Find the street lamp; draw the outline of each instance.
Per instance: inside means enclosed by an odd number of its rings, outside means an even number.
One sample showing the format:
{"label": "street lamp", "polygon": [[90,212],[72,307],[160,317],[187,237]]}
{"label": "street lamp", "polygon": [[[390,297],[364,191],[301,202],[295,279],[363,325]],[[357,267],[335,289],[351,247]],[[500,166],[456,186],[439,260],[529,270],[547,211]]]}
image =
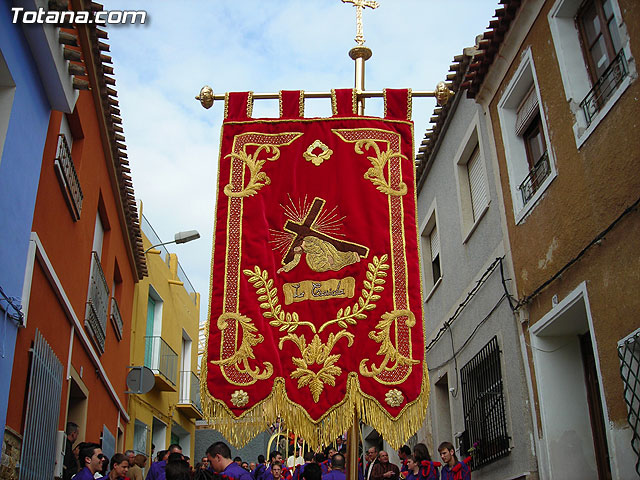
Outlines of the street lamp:
{"label": "street lamp", "polygon": [[174,240],[166,242],[156,244],[151,246],[144,251],[144,255],[150,250],[156,247],[160,246],[174,243],[179,244],[186,243],[196,239],[200,238],[200,233],[196,230],[189,230],[191,231],[186,231],[175,233]]}

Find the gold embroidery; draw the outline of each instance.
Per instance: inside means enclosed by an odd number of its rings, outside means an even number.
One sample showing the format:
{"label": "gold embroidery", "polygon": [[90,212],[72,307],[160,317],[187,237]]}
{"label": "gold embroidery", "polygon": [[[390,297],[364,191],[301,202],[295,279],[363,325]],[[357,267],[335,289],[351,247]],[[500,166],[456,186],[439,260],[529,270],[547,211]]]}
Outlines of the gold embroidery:
{"label": "gold embroidery", "polygon": [[412,112],[412,89],[409,88],[407,91],[407,120],[411,122]]}
{"label": "gold embroidery", "polygon": [[364,312],[372,310],[376,307],[375,302],[380,299],[380,295],[376,294],[382,292],[385,281],[383,277],[387,276],[386,270],[390,268],[386,261],[388,257],[385,253],[379,260],[377,256],[374,256],[371,263],[369,263],[366,275],[366,279],[363,283],[364,288],[361,295],[358,300],[353,306],[338,310],[335,318],[323,324],[318,331],[320,333],[327,327],[335,323],[343,328],[347,328],[348,324],[352,325],[356,324],[356,320],[363,320],[367,318]]}
{"label": "gold embroidery", "polygon": [[285,298],[285,305],[308,300],[324,300],[338,298],[352,298],[355,294],[355,278],[350,277],[339,279],[332,279],[321,281],[306,280],[293,283],[285,283],[283,286],[283,291]]}
{"label": "gold embroidery", "polygon": [[353,114],[357,114],[357,96],[356,89],[352,89],[351,94],[352,92],[352,112]]}
{"label": "gold embroidery", "polygon": [[[315,140],[307,149],[303,154],[304,158],[308,161],[310,161],[316,166],[320,166],[324,161],[329,159],[334,152],[326,145],[319,140]],[[321,153],[317,154],[317,155],[312,152],[317,149],[321,149]]]}
{"label": "gold embroidery", "polygon": [[[340,331],[336,334],[330,334],[326,344],[324,345],[316,333],[308,346],[306,340],[303,336],[296,335],[291,333],[282,338],[279,343],[279,347],[281,350],[285,341],[289,340],[297,345],[301,354],[301,358],[292,357],[292,361],[298,367],[289,375],[293,379],[298,379],[298,388],[300,389],[308,385],[312,394],[313,400],[317,403],[326,383],[335,387],[335,377],[339,376],[342,372],[341,368],[335,364],[340,359],[341,355],[337,354],[331,355],[330,354],[338,340],[344,337],[348,338],[348,347],[353,344],[353,334],[344,331]],[[322,365],[321,369],[317,372],[309,368],[311,365]]]}
{"label": "gold embroidery", "polygon": [[360,154],[364,154],[363,147],[368,148],[373,148],[376,154],[375,158],[371,156],[367,157],[373,165],[363,176],[372,182],[376,187],[376,189],[388,195],[395,196],[402,196],[406,194],[408,190],[407,186],[404,182],[400,182],[398,189],[394,189],[386,180],[384,176],[384,168],[392,158],[396,158],[407,159],[407,157],[400,153],[395,153],[389,149],[382,152],[376,142],[370,139],[363,139],[356,142],[354,147],[356,152]]}
{"label": "gold embroidery", "polygon": [[257,328],[248,317],[235,313],[224,313],[218,317],[217,325],[224,338],[226,328],[230,327],[230,322],[237,322],[237,326],[242,326],[241,343],[238,347],[238,336],[236,332],[234,353],[228,357],[217,360],[211,360],[212,364],[221,366],[233,366],[238,372],[247,374],[253,379],[253,383],[258,380],[263,380],[269,378],[273,373],[273,365],[269,362],[264,362],[264,369],[261,373],[259,367],[252,368],[249,364],[249,359],[255,359],[255,355],[252,348],[264,340],[263,336],[259,334],[255,334]]}
{"label": "gold embroidery", "polygon": [[270,326],[279,327],[280,332],[286,330],[289,332],[295,331],[298,326],[304,325],[309,326],[315,333],[315,326],[313,323],[300,321],[299,316],[296,312],[291,313],[282,311],[282,307],[279,303],[277,289],[274,285],[273,280],[268,278],[268,272],[255,265],[254,271],[247,269],[242,272],[249,277],[249,281],[254,287],[258,295],[258,300],[262,309],[267,311],[262,313],[264,317],[274,319],[269,322]]}
{"label": "gold embroidery", "polygon": [[387,392],[385,396],[385,401],[389,406],[393,407],[397,407],[401,405],[404,401],[404,396],[401,391],[396,389],[392,389]]}
{"label": "gold embroidery", "polygon": [[236,390],[231,396],[231,403],[235,406],[240,408],[245,406],[249,401],[249,397],[248,393],[243,390]]}
{"label": "gold embroidery", "polygon": [[[247,142],[240,151],[227,154],[224,158],[229,158],[238,160],[249,168],[250,176],[249,182],[245,187],[238,190],[231,182],[224,187],[224,193],[229,197],[246,197],[254,195],[263,187],[270,184],[271,180],[265,172],[261,171],[266,161],[276,161],[280,156],[280,147],[285,146],[290,144],[303,134],[294,131],[277,135],[290,136],[290,139],[278,145],[266,144],[259,144],[253,154],[247,154],[247,146],[255,145]],[[258,158],[264,152],[268,156],[260,160]]]}
{"label": "gold embroidery", "polygon": [[337,115],[338,111],[337,110],[337,103],[336,90],[331,88],[332,113],[333,116]]}
{"label": "gold embroidery", "polygon": [[224,119],[227,119],[228,117],[229,105],[229,92],[225,92],[224,114]]}
{"label": "gold embroidery", "polygon": [[[388,312],[382,315],[382,318],[376,326],[377,332],[373,331],[369,333],[369,337],[376,342],[381,344],[377,354],[384,357],[379,367],[372,365],[370,371],[366,365],[369,359],[362,359],[359,370],[362,375],[366,377],[375,377],[384,370],[390,371],[395,369],[399,366],[417,365],[421,361],[411,358],[411,354],[407,356],[401,354],[391,338],[391,327],[394,326],[398,331],[398,320],[403,317],[407,327],[411,328],[415,325],[416,321],[414,314],[408,310],[397,310],[392,312]],[[388,367],[389,363],[393,363],[393,367]]]}
{"label": "gold embroidery", "polygon": [[283,90],[279,90],[278,96],[279,104],[279,117],[282,118],[283,116],[283,98],[282,96]]}
{"label": "gold embroidery", "polygon": [[304,90],[300,90],[299,105],[299,115],[302,119],[304,116],[304,111],[305,101],[304,94]]}
{"label": "gold embroidery", "polygon": [[320,231],[319,225],[325,204],[325,200],[315,196],[314,200],[302,219],[289,219],[285,222],[284,231],[290,233],[291,241],[283,257],[282,263],[283,267],[279,269],[278,273],[289,271],[299,263],[301,255],[305,252],[307,263],[312,270],[319,272],[330,271],[337,271],[347,265],[358,262],[368,256],[369,249],[362,245],[337,239],[332,236]]}
{"label": "gold embroidery", "polygon": [[251,118],[253,109],[253,93],[251,90],[249,93],[248,91],[247,106],[247,117],[250,118]]}

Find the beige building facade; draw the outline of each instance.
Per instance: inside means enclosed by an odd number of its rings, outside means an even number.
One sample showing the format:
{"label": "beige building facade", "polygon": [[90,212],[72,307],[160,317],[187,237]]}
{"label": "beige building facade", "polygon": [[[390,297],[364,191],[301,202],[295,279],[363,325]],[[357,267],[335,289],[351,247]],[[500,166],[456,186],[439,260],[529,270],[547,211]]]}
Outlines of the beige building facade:
{"label": "beige building facade", "polygon": [[540,478],[609,478],[624,479],[637,478],[640,444],[638,433],[640,356],[640,296],[640,220],[638,213],[640,189],[640,137],[638,127],[640,87],[635,59],[640,55],[640,4],[634,0],[531,0],[506,2],[504,7],[513,17],[508,31],[492,30],[479,45],[482,52],[468,74],[466,86],[483,109],[495,150],[496,180],[502,195],[502,212],[517,294],[517,313],[530,398]]}

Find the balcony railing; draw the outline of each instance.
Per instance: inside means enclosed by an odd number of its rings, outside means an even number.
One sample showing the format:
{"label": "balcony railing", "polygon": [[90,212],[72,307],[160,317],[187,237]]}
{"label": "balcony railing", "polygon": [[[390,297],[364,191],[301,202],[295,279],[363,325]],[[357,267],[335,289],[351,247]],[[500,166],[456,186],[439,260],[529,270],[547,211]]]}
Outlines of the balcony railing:
{"label": "balcony railing", "polygon": [[68,144],[65,135],[61,133],[58,138],[57,156],[54,160],[54,164],[58,179],[73,219],[76,221],[80,219],[83,200],[83,195],[78,177]]}
{"label": "balcony railing", "polygon": [[545,152],[530,171],[518,188],[522,194],[523,205],[527,203],[539,188],[540,186],[550,173],[550,167],[548,153]]}
{"label": "balcony railing", "polygon": [[199,377],[193,371],[180,371],[180,387],[179,404],[184,404],[191,405],[201,412],[200,385]]}
{"label": "balcony railing", "polygon": [[177,383],[177,375],[178,355],[160,336],[147,336],[145,339],[145,365],[149,368],[157,375],[162,375],[174,388]]}
{"label": "balcony railing", "polygon": [[111,297],[111,310],[110,317],[113,325],[115,329],[118,340],[122,340],[123,328],[123,323],[122,318],[117,301],[115,297]]}
{"label": "balcony railing", "polygon": [[580,105],[583,110],[588,125],[590,125],[594,117],[612,95],[628,74],[628,67],[626,58],[624,54],[624,50],[621,50],[594,85],[593,87],[582,101]]}
{"label": "balcony railing", "polygon": [[104,348],[106,329],[109,294],[109,289],[103,272],[98,254],[94,251],[92,253],[90,286],[85,318],[85,327],[89,332],[100,351],[100,353],[104,352]]}

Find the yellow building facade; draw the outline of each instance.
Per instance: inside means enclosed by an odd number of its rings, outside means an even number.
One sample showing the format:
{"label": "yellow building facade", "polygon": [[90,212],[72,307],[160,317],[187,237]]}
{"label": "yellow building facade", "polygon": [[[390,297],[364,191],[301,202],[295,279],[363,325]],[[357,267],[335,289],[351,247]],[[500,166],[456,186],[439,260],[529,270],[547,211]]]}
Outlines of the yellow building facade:
{"label": "yellow building facade", "polygon": [[[154,380],[151,390],[143,394],[129,394],[128,410],[131,420],[127,426],[125,448],[148,456],[166,448],[172,443],[180,443],[184,455],[192,457],[194,451],[195,421],[201,419],[198,364],[200,294],[195,291],[179,263],[177,255],[169,253],[164,246],[150,248],[146,255],[149,273],[147,277],[136,285],[131,337],[131,366],[136,367],[145,366],[153,372]],[[162,242],[145,217],[141,214],[144,249]]]}

